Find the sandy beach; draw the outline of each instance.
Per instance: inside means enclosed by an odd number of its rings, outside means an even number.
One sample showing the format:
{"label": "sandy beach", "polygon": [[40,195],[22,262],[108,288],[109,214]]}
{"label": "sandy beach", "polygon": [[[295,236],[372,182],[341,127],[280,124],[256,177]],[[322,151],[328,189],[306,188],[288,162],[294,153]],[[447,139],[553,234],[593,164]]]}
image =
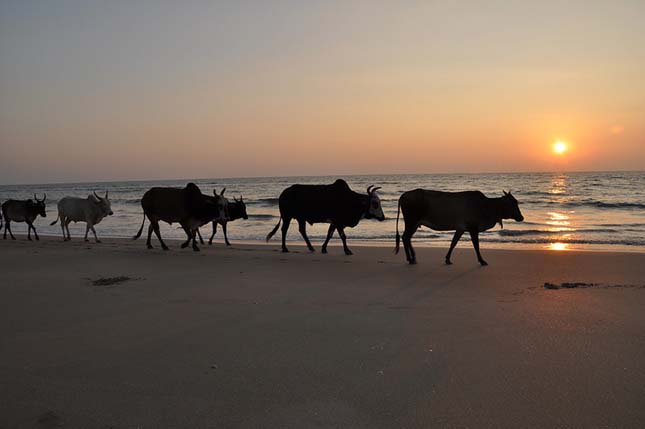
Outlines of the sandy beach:
{"label": "sandy beach", "polygon": [[[468,243],[455,250],[452,266],[442,265],[445,249],[418,248],[419,266],[406,266],[403,255],[394,255],[391,248],[352,246],[355,255],[347,258],[338,247],[331,247],[329,255],[311,254],[294,244],[290,254],[281,254],[277,242],[270,245],[235,244],[229,250],[219,243],[196,253],[172,243],[171,251],[146,250],[144,241],[105,239],[102,244],[48,238],[30,243],[22,236],[16,241],[0,240],[0,315],[0,427],[148,428],[165,427],[624,427],[641,427],[645,417],[645,254],[631,253],[520,251],[482,249],[490,266],[480,268]],[[557,285],[567,282],[587,283],[575,288],[545,289],[545,281]]]}

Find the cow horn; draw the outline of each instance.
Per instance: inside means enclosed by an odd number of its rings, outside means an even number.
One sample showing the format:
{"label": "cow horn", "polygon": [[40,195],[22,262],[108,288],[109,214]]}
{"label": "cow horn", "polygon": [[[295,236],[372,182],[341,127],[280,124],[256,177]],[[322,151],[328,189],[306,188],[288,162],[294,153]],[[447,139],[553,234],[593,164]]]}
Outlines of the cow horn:
{"label": "cow horn", "polygon": [[503,191],[503,195],[506,196],[509,194],[504,190]]}
{"label": "cow horn", "polygon": [[46,198],[46,193],[44,193],[44,197],[42,201],[42,202],[46,202],[45,201],[47,197]]}
{"label": "cow horn", "polygon": [[367,193],[370,194],[371,194],[372,191],[371,190],[372,187],[373,189],[374,185],[371,185],[367,187]]}
{"label": "cow horn", "polygon": [[101,199],[95,191],[93,191],[94,196],[100,201]]}
{"label": "cow horn", "polygon": [[36,195],[36,193],[34,193],[34,200],[37,201],[38,201],[38,199]]}
{"label": "cow horn", "polygon": [[382,188],[383,187],[378,186],[380,187],[377,187],[373,188],[371,192],[373,193]]}
{"label": "cow horn", "polygon": [[108,199],[108,192],[110,191],[106,190],[105,197],[103,198]]}
{"label": "cow horn", "polygon": [[220,193],[220,196],[223,196],[226,189],[226,187],[224,187]]}

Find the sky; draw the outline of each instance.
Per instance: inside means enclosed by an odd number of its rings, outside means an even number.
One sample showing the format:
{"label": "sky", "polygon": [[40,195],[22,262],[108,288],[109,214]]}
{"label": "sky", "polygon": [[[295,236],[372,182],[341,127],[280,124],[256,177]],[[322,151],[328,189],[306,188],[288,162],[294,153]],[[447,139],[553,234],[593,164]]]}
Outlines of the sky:
{"label": "sky", "polygon": [[[35,183],[143,179],[409,173],[614,170],[645,170],[645,1],[338,1],[76,1],[0,0],[0,183]],[[552,152],[556,140],[567,142],[563,155]]]}

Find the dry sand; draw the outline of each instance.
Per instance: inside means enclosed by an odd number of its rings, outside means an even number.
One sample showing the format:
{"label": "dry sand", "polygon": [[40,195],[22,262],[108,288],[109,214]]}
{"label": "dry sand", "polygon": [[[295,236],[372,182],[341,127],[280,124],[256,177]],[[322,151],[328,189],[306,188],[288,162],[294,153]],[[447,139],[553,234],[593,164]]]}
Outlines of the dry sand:
{"label": "dry sand", "polygon": [[[290,254],[278,253],[279,245],[237,245],[227,250],[219,243],[196,254],[173,243],[171,251],[146,250],[144,241],[106,239],[102,245],[50,238],[31,243],[20,237],[18,241],[0,241],[0,428],[27,427],[130,428],[185,427],[643,427],[645,413],[645,254],[482,250],[491,266],[480,268],[469,245],[457,250],[451,267],[442,265],[444,249],[418,249],[418,266],[407,266],[402,255],[393,256],[391,249],[353,246],[355,256],[345,257],[339,247],[330,247],[330,255],[310,254],[294,244]],[[584,282],[600,284],[589,288],[546,290],[543,283]]]}

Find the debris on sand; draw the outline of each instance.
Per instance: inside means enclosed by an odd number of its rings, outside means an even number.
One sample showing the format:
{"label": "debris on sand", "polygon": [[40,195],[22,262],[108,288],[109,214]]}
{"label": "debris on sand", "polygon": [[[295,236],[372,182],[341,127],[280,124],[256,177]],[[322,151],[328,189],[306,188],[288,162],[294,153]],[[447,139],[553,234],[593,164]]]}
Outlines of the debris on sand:
{"label": "debris on sand", "polygon": [[569,288],[567,289],[576,288],[587,288],[591,287],[600,286],[601,285],[593,283],[577,282],[565,282],[560,284],[556,284],[547,282],[544,283],[544,288],[548,289],[552,289]]}
{"label": "debris on sand", "polygon": [[99,278],[91,282],[95,286],[109,286],[113,285],[120,284],[127,281],[132,280],[130,277],[124,276],[116,276],[118,277],[113,277]]}
{"label": "debris on sand", "polygon": [[576,282],[566,282],[559,284],[545,282],[543,286],[546,289],[550,289],[555,290],[565,288],[563,289],[584,288],[601,288],[605,289],[614,288],[641,289],[645,289],[645,285],[623,284],[606,284],[598,283]]}

